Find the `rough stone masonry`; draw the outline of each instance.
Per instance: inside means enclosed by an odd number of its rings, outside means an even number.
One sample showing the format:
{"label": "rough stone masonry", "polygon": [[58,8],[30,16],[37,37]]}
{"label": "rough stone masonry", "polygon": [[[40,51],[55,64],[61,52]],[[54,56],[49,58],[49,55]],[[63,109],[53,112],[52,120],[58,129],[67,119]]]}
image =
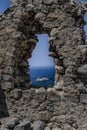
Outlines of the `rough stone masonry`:
{"label": "rough stone masonry", "polygon": [[[39,130],[87,130],[87,51],[86,38],[84,30],[84,25],[86,24],[84,20],[84,15],[87,10],[87,3],[76,2],[75,0],[11,0],[11,5],[4,14],[0,15],[0,118],[4,117],[9,116],[9,117],[0,120],[0,126],[3,130],[8,129],[15,130],[19,130],[23,129],[24,130],[28,129]],[[39,88],[33,88],[30,84],[30,79],[27,74],[29,67],[27,60],[32,56],[32,52],[35,47],[38,40],[35,34],[42,34],[46,32],[49,36],[49,45],[50,43],[49,55],[54,58],[56,72],[55,77],[55,85],[51,88],[44,89],[43,87]],[[9,123],[10,117],[13,125],[8,126],[4,127],[3,122]],[[15,118],[24,122],[18,123]],[[24,121],[29,119],[30,123],[26,121]]]}

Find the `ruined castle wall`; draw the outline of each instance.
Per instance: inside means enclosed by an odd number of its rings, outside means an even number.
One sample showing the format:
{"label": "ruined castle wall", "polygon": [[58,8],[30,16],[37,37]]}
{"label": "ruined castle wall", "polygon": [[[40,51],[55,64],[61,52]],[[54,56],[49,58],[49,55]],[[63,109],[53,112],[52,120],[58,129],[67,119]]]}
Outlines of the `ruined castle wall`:
{"label": "ruined castle wall", "polygon": [[[85,13],[87,9],[85,3],[78,3],[74,1],[64,0],[30,0],[12,0],[10,8],[2,15],[0,17],[0,30],[1,28],[0,35],[0,80],[1,88],[3,92],[6,97],[6,101],[8,112],[10,116],[14,116],[20,118],[28,118],[31,120],[44,120],[47,124],[51,123],[52,127],[60,127],[65,130],[64,125],[67,124],[73,129],[79,129],[79,127],[83,125],[84,121],[87,126],[87,119],[86,115],[87,111],[87,98],[86,100],[87,94],[86,82],[87,72],[87,46],[85,40],[85,34],[83,28],[85,23],[83,19]],[[45,90],[44,88],[38,88],[36,89],[31,87],[29,77],[26,72],[28,71],[29,65],[27,61],[32,55],[31,54],[36,45],[38,40],[35,34],[41,34],[46,32],[49,36],[50,51],[49,55],[53,57],[54,59],[56,71],[55,78],[55,84],[53,88],[49,88]]]}

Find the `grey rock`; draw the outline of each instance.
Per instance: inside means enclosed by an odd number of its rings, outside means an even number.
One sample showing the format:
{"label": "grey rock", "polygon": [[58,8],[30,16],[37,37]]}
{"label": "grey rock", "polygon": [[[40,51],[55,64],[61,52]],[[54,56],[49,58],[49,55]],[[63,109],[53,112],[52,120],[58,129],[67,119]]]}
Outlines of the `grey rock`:
{"label": "grey rock", "polygon": [[22,94],[22,90],[20,89],[14,89],[14,91],[13,89],[11,93],[13,97],[13,98],[17,100],[17,99],[21,98]]}
{"label": "grey rock", "polygon": [[34,5],[32,4],[30,4],[26,6],[26,10],[28,11],[32,11],[34,9]]}
{"label": "grey rock", "polygon": [[80,126],[79,126],[78,130],[87,130],[87,123],[85,124],[84,122],[84,125]]}
{"label": "grey rock", "polygon": [[57,73],[62,74],[64,74],[64,68],[61,66],[56,65],[55,68],[57,72]]}
{"label": "grey rock", "polygon": [[78,68],[77,73],[83,75],[87,75],[87,64],[84,65]]}
{"label": "grey rock", "polygon": [[62,86],[58,84],[56,85],[54,85],[54,89],[57,90],[62,90]]}
{"label": "grey rock", "polygon": [[53,37],[57,35],[58,35],[59,32],[57,28],[53,28],[51,31],[50,36]]}
{"label": "grey rock", "polygon": [[45,124],[44,122],[37,120],[39,121],[34,121],[33,126],[33,130],[44,130]]}
{"label": "grey rock", "polygon": [[51,129],[53,130],[63,130],[60,128],[56,128],[58,127]]}
{"label": "grey rock", "polygon": [[17,125],[19,124],[19,120],[17,118],[11,117],[5,117],[7,118],[3,118],[0,120],[2,128],[12,129]]}
{"label": "grey rock", "polygon": [[55,102],[53,101],[58,102],[60,101],[60,97],[59,94],[54,91],[49,91],[48,96],[47,94],[47,99],[48,101],[52,101]]}
{"label": "grey rock", "polygon": [[[29,119],[33,122],[34,120],[40,120],[33,124],[34,130],[45,129],[44,125],[42,121],[51,124],[51,128],[55,128],[60,126],[62,127],[65,123],[65,130],[69,129],[72,130],[73,124],[77,130],[81,121],[87,121],[87,116],[86,95],[79,95],[82,93],[87,93],[87,84],[85,78],[87,81],[87,65],[83,65],[87,63],[87,53],[85,35],[83,28],[85,23],[83,19],[84,14],[87,10],[87,3],[85,4],[80,2],[76,2],[76,0],[11,0],[11,5],[0,17],[0,118],[1,118],[9,114],[9,115],[17,117],[22,120],[25,118]],[[35,34],[42,34],[45,33],[49,35],[49,55],[53,57],[54,61],[55,68],[55,83],[57,86],[50,87],[43,89],[37,89],[30,85],[31,81],[30,76],[26,73],[30,71],[30,67],[27,60],[32,57],[32,52],[36,46],[38,38]],[[25,122],[14,128],[16,129],[30,129],[30,124],[28,128],[26,127],[27,123]],[[66,127],[66,122],[71,125]],[[39,61],[42,62],[43,58]],[[64,81],[62,85],[61,81]],[[67,116],[69,117],[67,121]],[[48,124],[45,125],[48,126]]]}
{"label": "grey rock", "polygon": [[38,13],[35,15],[35,19],[38,20],[45,22],[44,21],[44,20],[46,17],[47,16],[43,13]]}
{"label": "grey rock", "polygon": [[66,125],[62,128],[65,130],[77,130],[75,128],[67,124],[64,124]]}
{"label": "grey rock", "polygon": [[87,104],[87,94],[80,94],[80,102],[86,104]]}
{"label": "grey rock", "polygon": [[3,80],[7,81],[11,81],[13,77],[10,75],[5,75],[4,73],[3,78]]}
{"label": "grey rock", "polygon": [[31,128],[31,126],[30,121],[28,121],[24,120],[24,121],[19,124],[20,125],[15,126],[14,130],[30,130]]}
{"label": "grey rock", "polygon": [[52,130],[48,127],[45,127],[44,130]]}
{"label": "grey rock", "polygon": [[0,130],[8,130],[10,129],[4,128],[0,128]]}
{"label": "grey rock", "polygon": [[[10,66],[6,66],[5,70],[4,68],[4,73],[7,74],[8,74],[12,75],[13,73],[13,68]],[[11,61],[10,61],[11,63],[13,62]],[[6,61],[6,63],[7,63],[7,62]]]}
{"label": "grey rock", "polygon": [[41,88],[35,90],[36,93],[42,93],[46,92],[45,88],[41,87]]}
{"label": "grey rock", "polygon": [[[38,1],[34,0],[34,2],[33,2],[35,5],[42,4],[42,1],[44,0],[36,0]],[[40,8],[39,6],[38,8]]]}
{"label": "grey rock", "polygon": [[2,64],[3,59],[1,57],[0,60],[0,64]]}
{"label": "grey rock", "polygon": [[80,45],[79,44],[78,49],[80,49],[80,50],[83,55],[87,54],[87,45]]}
{"label": "grey rock", "polygon": [[14,84],[11,82],[3,82],[1,85],[3,90],[7,90],[12,89],[14,88]]}
{"label": "grey rock", "polygon": [[50,5],[51,3],[52,5],[53,0],[43,0],[44,4]]}

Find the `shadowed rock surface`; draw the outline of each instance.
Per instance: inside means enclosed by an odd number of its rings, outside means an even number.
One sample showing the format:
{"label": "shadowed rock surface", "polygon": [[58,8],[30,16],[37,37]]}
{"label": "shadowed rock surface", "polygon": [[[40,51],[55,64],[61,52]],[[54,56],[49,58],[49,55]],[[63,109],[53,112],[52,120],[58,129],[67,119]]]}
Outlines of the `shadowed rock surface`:
{"label": "shadowed rock surface", "polygon": [[0,118],[2,118],[8,116],[9,116],[6,102],[6,97],[2,89],[1,90],[1,85],[0,87]]}

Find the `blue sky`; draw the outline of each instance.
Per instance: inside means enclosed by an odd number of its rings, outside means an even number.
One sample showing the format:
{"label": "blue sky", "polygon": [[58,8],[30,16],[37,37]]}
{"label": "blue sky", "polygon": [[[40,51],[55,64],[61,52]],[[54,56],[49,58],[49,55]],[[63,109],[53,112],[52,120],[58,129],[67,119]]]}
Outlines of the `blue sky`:
{"label": "blue sky", "polygon": [[6,8],[9,7],[10,3],[10,0],[0,0],[0,12],[1,14],[4,10],[8,9]]}
{"label": "blue sky", "polygon": [[32,66],[53,66],[54,65],[53,58],[52,58],[48,56],[49,50],[49,45],[48,40],[49,36],[47,34],[43,34],[41,35],[37,35],[39,40],[36,47],[35,48],[32,54],[32,58],[30,59],[29,60],[29,64]]}
{"label": "blue sky", "polygon": [[85,24],[84,29],[87,37],[87,12],[84,16],[85,22],[86,20],[86,26]]}
{"label": "blue sky", "polygon": [[[32,59],[29,59],[29,64],[32,66],[53,66],[54,65],[53,58],[52,58],[48,56],[49,50],[48,37],[49,39],[48,35],[44,34],[42,35],[38,35],[39,43],[38,41],[37,45],[32,54]],[[0,0],[0,13],[4,12],[4,10],[5,10],[9,7],[10,3],[10,0]],[[86,33],[86,37],[87,35],[87,25],[83,27],[85,28],[84,29]],[[86,13],[84,17],[85,21],[87,21],[87,15]],[[82,1],[87,2],[87,0],[79,0],[77,1]]]}
{"label": "blue sky", "polygon": [[87,2],[87,0],[77,0],[81,2],[84,1],[82,2]]}

